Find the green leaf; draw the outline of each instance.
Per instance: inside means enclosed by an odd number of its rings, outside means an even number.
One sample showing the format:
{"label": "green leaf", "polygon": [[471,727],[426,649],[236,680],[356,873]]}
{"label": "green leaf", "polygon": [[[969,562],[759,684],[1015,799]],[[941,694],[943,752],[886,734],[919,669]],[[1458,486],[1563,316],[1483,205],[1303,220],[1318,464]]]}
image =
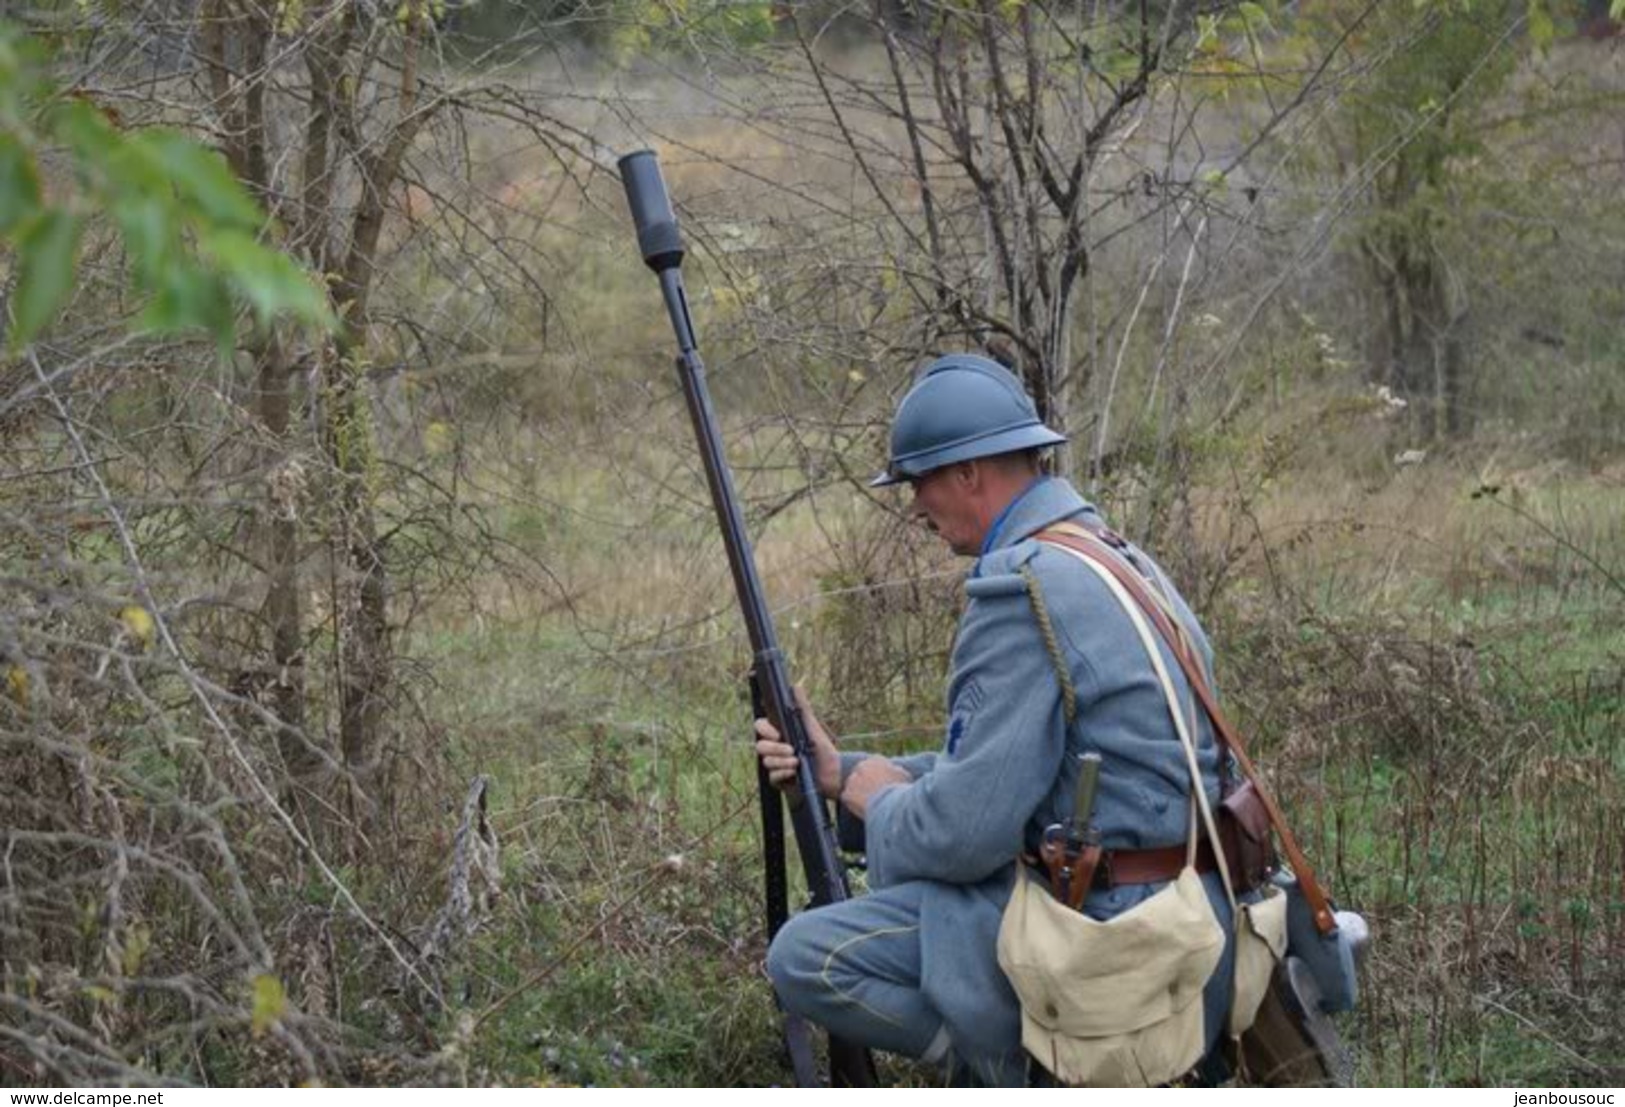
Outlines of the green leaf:
{"label": "green leaf", "polygon": [[119,133],[112,125],[105,114],[93,103],[80,97],[69,97],[54,103],[46,117],[46,126],[56,136],[74,148],[83,161],[93,164],[121,146]]}
{"label": "green leaf", "polygon": [[84,225],[81,218],[59,210],[41,212],[23,231],[18,241],[18,282],[12,298],[13,322],[10,339],[14,349],[25,345],[53,320],[59,307],[72,286],[79,240]]}
{"label": "green leaf", "polygon": [[7,26],[0,29],[0,115],[7,117],[6,122],[12,123],[27,111],[29,101],[41,99],[45,94],[45,83],[42,76],[45,55],[41,44],[33,37],[21,36],[14,27]]}
{"label": "green leaf", "polygon": [[1237,7],[1245,21],[1248,30],[1254,33],[1274,30],[1268,15],[1262,6],[1250,0],[1245,0]]}
{"label": "green leaf", "polygon": [[178,132],[155,130],[140,134],[130,141],[142,144],[158,154],[176,188],[183,197],[194,202],[205,219],[218,225],[254,230],[265,221],[259,207],[233,175],[224,159],[216,152],[205,148]]}
{"label": "green leaf", "polygon": [[226,229],[208,232],[200,237],[200,245],[230,283],[250,304],[259,320],[268,321],[282,313],[291,314],[306,322],[324,323],[328,320],[327,300],[290,257],[260,243],[252,235],[236,230]]}
{"label": "green leaf", "polygon": [[0,235],[7,234],[36,214],[40,202],[39,182],[31,154],[14,135],[0,133]]}
{"label": "green leaf", "polygon": [[279,979],[272,974],[262,974],[255,977],[252,982],[251,1019],[251,1031],[256,1036],[261,1035],[281,1018],[286,1010],[286,997]]}
{"label": "green leaf", "polygon": [[112,183],[115,195],[119,197],[146,197],[175,204],[175,188],[161,150],[154,147],[140,134],[132,137],[116,136],[113,145],[101,155],[105,177]]}
{"label": "green leaf", "polygon": [[224,348],[229,344],[235,329],[235,315],[225,283],[219,277],[193,265],[174,264],[164,273],[157,293],[141,314],[140,325],[145,329],[161,333],[198,328],[207,329]]}
{"label": "green leaf", "polygon": [[1616,21],[1625,21],[1625,0],[1612,0],[1610,8],[1610,18]]}
{"label": "green leaf", "polygon": [[1529,0],[1527,7],[1528,30],[1532,44],[1540,51],[1546,50],[1555,38],[1555,26],[1549,7],[1541,0]]}
{"label": "green leaf", "polygon": [[175,250],[177,239],[177,230],[171,207],[156,197],[136,194],[117,198],[113,207],[113,213],[122,233],[127,253],[134,265],[137,286],[144,291],[157,288]]}
{"label": "green leaf", "polygon": [[133,976],[138,974],[152,943],[152,932],[150,927],[143,924],[138,924],[129,930],[126,936],[121,961],[121,968],[125,976]]}

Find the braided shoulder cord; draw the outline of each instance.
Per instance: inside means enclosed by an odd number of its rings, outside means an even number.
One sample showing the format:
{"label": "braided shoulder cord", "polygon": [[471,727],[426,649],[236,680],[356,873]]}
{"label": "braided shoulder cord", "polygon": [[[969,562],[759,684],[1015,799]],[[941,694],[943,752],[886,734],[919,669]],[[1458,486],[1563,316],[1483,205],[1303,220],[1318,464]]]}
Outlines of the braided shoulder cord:
{"label": "braided shoulder cord", "polygon": [[1047,652],[1055,669],[1062,695],[1063,709],[1066,723],[1070,727],[1075,720],[1077,707],[1076,691],[1036,575],[1028,565],[1022,565],[1019,571],[1025,581],[1030,602]]}

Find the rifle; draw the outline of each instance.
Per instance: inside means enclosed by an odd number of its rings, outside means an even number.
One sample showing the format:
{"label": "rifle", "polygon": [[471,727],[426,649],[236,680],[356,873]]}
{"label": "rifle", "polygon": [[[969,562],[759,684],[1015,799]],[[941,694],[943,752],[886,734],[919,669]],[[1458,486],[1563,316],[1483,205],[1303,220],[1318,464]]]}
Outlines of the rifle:
{"label": "rifle", "polygon": [[[676,363],[753,653],[750,694],[757,717],[765,713],[799,756],[796,797],[787,805],[813,908],[851,898],[829,813],[817,789],[812,765],[813,749],[765,598],[709,395],[681,273],[685,250],[655,153],[645,149],[622,157],[618,162],[642,256],[658,278],[680,351]],[[783,828],[784,799],[758,763],[758,784],[762,811],[768,936],[770,941],[789,916]],[[829,1046],[831,1085],[865,1087],[874,1085],[873,1061],[865,1048],[831,1036]],[[790,1015],[785,1024],[785,1038],[798,1084],[810,1087],[818,1082],[807,1023]]]}

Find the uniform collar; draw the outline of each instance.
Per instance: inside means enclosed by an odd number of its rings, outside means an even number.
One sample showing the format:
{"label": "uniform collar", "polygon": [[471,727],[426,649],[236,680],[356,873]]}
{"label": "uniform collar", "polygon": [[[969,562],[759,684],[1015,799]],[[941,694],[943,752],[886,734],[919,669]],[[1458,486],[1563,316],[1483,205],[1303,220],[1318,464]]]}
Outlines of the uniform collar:
{"label": "uniform collar", "polygon": [[1040,474],[1032,479],[1019,493],[1008,502],[992,522],[985,536],[978,556],[982,557],[999,546],[1000,534],[1007,520],[1022,501],[1038,487],[1051,478],[1046,474]]}
{"label": "uniform collar", "polygon": [[1041,476],[1008,504],[989,529],[973,575],[979,575],[982,558],[993,552],[1016,544],[1055,523],[1082,513],[1096,511],[1065,478]]}

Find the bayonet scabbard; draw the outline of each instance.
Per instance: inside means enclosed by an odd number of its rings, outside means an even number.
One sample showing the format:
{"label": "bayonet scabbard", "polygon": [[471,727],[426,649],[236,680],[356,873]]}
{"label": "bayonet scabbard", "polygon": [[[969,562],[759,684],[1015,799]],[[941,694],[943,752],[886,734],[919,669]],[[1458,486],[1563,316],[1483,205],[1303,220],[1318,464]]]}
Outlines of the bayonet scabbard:
{"label": "bayonet scabbard", "polygon": [[1080,754],[1072,815],[1063,822],[1046,828],[1041,846],[1040,855],[1050,875],[1051,890],[1056,899],[1080,910],[1097,871],[1102,855],[1100,835],[1093,822],[1093,810],[1098,789],[1102,761],[1098,752]]}

